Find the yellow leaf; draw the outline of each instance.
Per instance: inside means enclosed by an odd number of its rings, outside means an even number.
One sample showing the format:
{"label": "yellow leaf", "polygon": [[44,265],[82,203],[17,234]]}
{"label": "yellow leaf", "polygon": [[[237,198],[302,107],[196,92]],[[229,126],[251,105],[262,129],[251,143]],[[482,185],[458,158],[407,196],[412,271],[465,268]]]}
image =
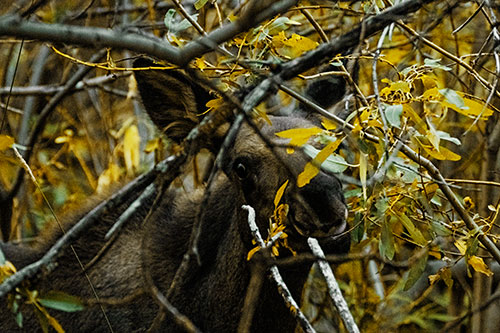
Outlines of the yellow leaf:
{"label": "yellow leaf", "polygon": [[149,153],[150,153],[158,149],[163,149],[163,146],[161,138],[155,138],[153,139],[148,141],[144,149],[144,152]]}
{"label": "yellow leaf", "polygon": [[482,273],[488,276],[494,275],[493,274],[493,273],[484,262],[483,259],[477,256],[470,256],[468,260],[469,265],[473,267],[476,272]]}
{"label": "yellow leaf", "polygon": [[47,310],[38,303],[38,301],[35,301],[34,303],[36,307],[45,317],[48,321],[48,322],[58,333],[62,333],[66,332],[64,330],[57,320],[50,315]]}
{"label": "yellow leaf", "polygon": [[468,196],[467,196],[465,197],[464,197],[463,201],[465,209],[469,210],[475,207],[475,205],[472,199]]}
{"label": "yellow leaf", "polygon": [[256,247],[249,251],[247,257],[247,261],[248,261],[252,258],[254,254],[260,250],[261,248],[260,246],[256,246]]}
{"label": "yellow leaf", "polygon": [[113,163],[110,163],[109,167],[98,177],[96,192],[99,193],[103,193],[111,184],[116,183],[120,180],[122,173],[122,169],[117,165]]}
{"label": "yellow leaf", "polygon": [[[276,133],[277,136],[282,138],[291,139],[289,143],[292,146],[300,146],[304,144],[313,136],[318,134],[322,132],[323,130],[317,127],[312,127],[310,128],[299,128],[291,129],[283,131]],[[287,152],[292,153],[294,149],[288,149]]]}
{"label": "yellow leaf", "polygon": [[137,126],[133,125],[129,127],[125,130],[124,141],[124,157],[127,173],[131,175],[135,174],[139,166],[140,158],[140,138]]}
{"label": "yellow leaf", "polygon": [[14,265],[9,261],[7,261],[3,264],[5,265],[0,266],[0,283],[2,283],[4,279],[16,273],[16,269]]}
{"label": "yellow leaf", "polygon": [[405,116],[409,118],[413,121],[415,125],[415,129],[421,133],[425,133],[426,131],[426,125],[424,121],[413,109],[409,104],[404,104],[403,107],[403,112]]}
{"label": "yellow leaf", "polygon": [[297,185],[298,187],[302,187],[309,183],[311,179],[315,177],[319,172],[319,168],[312,162],[310,160],[305,166],[304,170],[298,175],[297,180]]}
{"label": "yellow leaf", "polygon": [[343,140],[337,140],[331,142],[320,151],[313,160],[307,163],[303,171],[298,175],[297,180],[297,186],[302,187],[308,184],[312,178],[314,178],[319,172],[320,166],[338,147]]}
{"label": "yellow leaf", "polygon": [[464,93],[460,92],[454,92],[462,99],[463,105],[461,108],[456,105],[447,101],[443,95],[440,99],[443,106],[450,108],[457,112],[462,114],[468,117],[475,118],[479,117],[480,119],[485,120],[493,114],[493,110],[489,108],[483,103],[472,99],[467,97]]}
{"label": "yellow leaf", "polygon": [[171,44],[174,44],[174,46],[182,47],[184,43],[175,36],[176,35],[171,34],[169,37],[171,40]]}
{"label": "yellow leaf", "polygon": [[440,151],[438,151],[434,150],[431,146],[425,145],[421,145],[424,149],[430,156],[439,160],[444,160],[457,161],[461,159],[461,156],[442,146],[440,146]]}
{"label": "yellow leaf", "polygon": [[362,186],[364,201],[367,197],[366,192],[366,188],[367,168],[367,154],[363,153],[360,153],[360,160],[359,175]]}
{"label": "yellow leaf", "polygon": [[60,333],[64,333],[65,331],[59,323],[55,318],[51,316],[47,313],[46,316],[50,325],[56,330],[56,332]]}
{"label": "yellow leaf", "polygon": [[484,103],[473,100],[464,96],[464,94],[460,92],[457,93],[463,98],[465,106],[469,108],[468,109],[463,111],[467,113],[467,115],[476,117],[480,116],[480,119],[486,119],[493,114],[493,110],[487,107]]}
{"label": "yellow leaf", "polygon": [[208,108],[205,112],[201,113],[200,116],[205,114],[209,112],[218,108],[224,104],[224,100],[222,97],[218,97],[209,101],[206,103],[206,107]]}
{"label": "yellow leaf", "polygon": [[322,125],[325,129],[330,130],[335,130],[337,128],[337,124],[330,120],[331,119],[325,118],[324,118],[322,122]]}
{"label": "yellow leaf", "polygon": [[437,87],[433,87],[425,91],[423,95],[422,94],[423,99],[429,101],[429,100],[433,101],[442,99],[443,98],[439,91]]}
{"label": "yellow leaf", "polygon": [[286,180],[281,186],[278,190],[275,196],[274,203],[275,208],[277,207],[281,199],[286,187],[288,183],[288,180]]}
{"label": "yellow leaf", "polygon": [[400,80],[395,82],[393,82],[387,79],[382,79],[382,82],[389,84],[389,87],[384,87],[380,92],[381,97],[386,97],[393,93],[399,92],[405,94],[410,92],[411,87],[409,82],[404,81]]}
{"label": "yellow leaf", "polygon": [[306,52],[315,48],[320,44],[306,37],[297,34],[293,34],[290,38],[287,38],[284,31],[282,31],[277,35],[273,36],[272,41],[273,46],[277,49],[277,52],[283,56],[291,58],[295,58],[301,55]]}
{"label": "yellow leaf", "polygon": [[428,276],[429,281],[430,285],[433,285],[435,282],[440,280],[440,275],[438,272],[437,274],[431,275]]}
{"label": "yellow leaf", "polygon": [[454,244],[457,248],[461,254],[461,255],[465,255],[467,247],[466,246],[466,241],[462,239],[458,239],[460,240],[456,240]]}
{"label": "yellow leaf", "polygon": [[433,77],[431,77],[427,75],[423,75],[419,78],[421,79],[423,84],[426,89],[429,89],[437,87],[437,80]]}
{"label": "yellow leaf", "polygon": [[253,109],[255,113],[256,113],[258,117],[262,117],[266,122],[268,125],[272,126],[272,122],[267,114],[266,109],[263,102]]}
{"label": "yellow leaf", "polygon": [[201,70],[202,72],[207,66],[204,61],[203,58],[196,58],[195,62],[195,66]]}
{"label": "yellow leaf", "polygon": [[15,141],[14,140],[11,136],[5,135],[0,135],[0,151],[2,151],[8,149],[13,145]]}
{"label": "yellow leaf", "polygon": [[430,255],[439,260],[442,258],[440,257],[442,257],[440,252],[439,249],[430,249],[429,251],[429,255]]}

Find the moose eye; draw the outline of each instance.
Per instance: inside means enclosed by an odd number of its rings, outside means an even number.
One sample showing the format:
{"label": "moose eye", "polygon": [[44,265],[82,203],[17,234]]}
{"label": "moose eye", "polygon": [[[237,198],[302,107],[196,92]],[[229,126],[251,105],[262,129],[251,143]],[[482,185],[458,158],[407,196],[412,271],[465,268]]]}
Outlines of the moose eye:
{"label": "moose eye", "polygon": [[248,175],[248,170],[246,166],[241,162],[239,162],[235,164],[235,166],[234,170],[237,176],[241,179],[245,179]]}

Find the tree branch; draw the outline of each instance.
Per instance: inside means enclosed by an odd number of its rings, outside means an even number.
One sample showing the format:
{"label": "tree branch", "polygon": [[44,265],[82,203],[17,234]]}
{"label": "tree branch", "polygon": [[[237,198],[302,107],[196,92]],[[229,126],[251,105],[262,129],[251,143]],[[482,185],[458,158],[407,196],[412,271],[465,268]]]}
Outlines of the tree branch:
{"label": "tree branch", "polygon": [[43,41],[64,43],[92,47],[109,47],[128,50],[151,55],[179,66],[184,66],[196,57],[213,50],[220,44],[245,31],[263,21],[281,13],[296,4],[297,0],[282,0],[274,3],[266,9],[256,13],[250,12],[237,20],[211,32],[205,36],[191,42],[179,49],[172,46],[160,39],[149,36],[143,36],[124,32],[120,30],[112,30],[100,28],[74,26],[61,24],[51,24],[39,23],[25,20],[16,15],[6,15],[0,18],[0,36],[12,36],[22,38],[38,39]]}
{"label": "tree branch", "polygon": [[345,327],[348,332],[356,333],[360,332],[350,312],[347,304],[340,290],[340,288],[331,269],[329,265],[325,260],[325,255],[318,242],[315,238],[308,238],[308,243],[311,250],[313,254],[319,258],[318,264],[322,273],[325,278],[330,296],[343,322]]}
{"label": "tree branch", "polygon": [[[273,280],[277,285],[279,291],[285,302],[285,303],[299,323],[304,332],[315,332],[314,328],[311,325],[292,296],[288,288],[284,282],[282,278],[276,265],[272,265],[269,269]],[[259,246],[263,249],[267,247],[261,235],[258,227],[255,220],[255,211],[252,206],[244,205],[241,207],[248,212],[248,222],[250,230],[254,238]]]}
{"label": "tree branch", "polygon": [[[7,87],[0,88],[0,96],[9,95],[14,96],[53,95],[65,89],[65,85],[58,85],[51,84],[47,85],[32,85],[25,87],[12,87],[12,91]],[[70,92],[80,91],[86,88],[93,87],[99,87],[104,84],[114,82],[119,78],[131,76],[131,72],[126,71],[128,72],[124,72],[106,75],[94,77],[95,78],[84,79],[76,83]]]}

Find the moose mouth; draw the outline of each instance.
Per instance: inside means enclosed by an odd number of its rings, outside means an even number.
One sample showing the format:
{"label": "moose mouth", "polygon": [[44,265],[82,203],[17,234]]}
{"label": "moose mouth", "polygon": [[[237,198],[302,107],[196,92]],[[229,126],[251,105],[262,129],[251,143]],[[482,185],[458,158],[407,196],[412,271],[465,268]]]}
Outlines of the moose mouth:
{"label": "moose mouth", "polygon": [[345,216],[333,218],[326,221],[321,220],[319,227],[314,223],[312,218],[306,214],[298,212],[290,211],[288,216],[290,223],[297,232],[299,234],[304,237],[314,237],[319,239],[328,238],[336,238],[341,236],[347,229],[347,219],[348,211],[346,208],[345,212]]}

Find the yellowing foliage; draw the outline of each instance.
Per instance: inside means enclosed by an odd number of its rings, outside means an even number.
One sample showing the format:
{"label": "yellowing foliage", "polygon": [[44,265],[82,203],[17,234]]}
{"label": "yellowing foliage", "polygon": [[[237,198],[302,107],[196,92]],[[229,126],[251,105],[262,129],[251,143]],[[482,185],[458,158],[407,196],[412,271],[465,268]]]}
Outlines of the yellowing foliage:
{"label": "yellowing foliage", "polygon": [[304,170],[298,175],[297,180],[297,186],[302,187],[308,184],[312,178],[314,178],[319,172],[321,164],[336,150],[342,141],[343,140],[336,140],[331,142],[320,151],[313,160],[307,163]]}
{"label": "yellowing foliage", "polygon": [[316,48],[319,44],[306,37],[294,33],[291,37],[287,38],[284,31],[281,31],[280,33],[272,38],[272,42],[278,54],[279,54],[287,58],[295,58],[301,55],[305,52],[309,51]]}
{"label": "yellowing foliage", "polygon": [[6,150],[7,149],[11,147],[14,143],[14,139],[11,137],[7,135],[0,135],[0,151]]}
{"label": "yellowing foliage", "polygon": [[[311,137],[318,134],[322,132],[322,129],[315,127],[309,128],[301,128],[291,129],[283,131],[276,133],[277,136],[283,138],[290,139],[289,145],[294,146],[301,146],[305,144]],[[293,148],[288,148],[286,152],[291,153],[295,152]]]}
{"label": "yellowing foliage", "polygon": [[124,149],[124,157],[126,168],[127,174],[134,175],[137,171],[139,166],[140,158],[140,138],[137,126],[133,125],[126,129],[124,136],[123,151]]}

